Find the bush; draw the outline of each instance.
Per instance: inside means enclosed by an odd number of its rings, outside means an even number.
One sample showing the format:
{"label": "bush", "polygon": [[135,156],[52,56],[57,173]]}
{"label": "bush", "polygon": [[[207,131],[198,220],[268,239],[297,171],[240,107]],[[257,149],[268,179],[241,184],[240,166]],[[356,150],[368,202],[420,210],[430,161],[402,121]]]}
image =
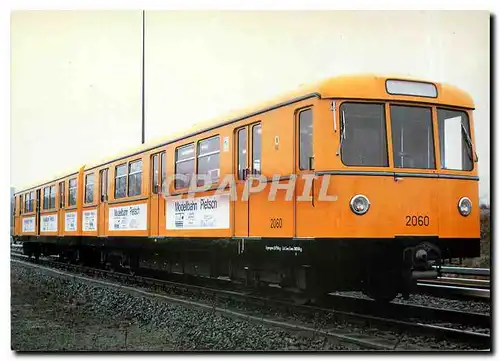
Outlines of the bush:
{"label": "bush", "polygon": [[480,235],[481,239],[480,244],[480,257],[461,259],[457,258],[451,259],[451,263],[444,259],[444,265],[450,265],[467,267],[490,268],[490,255],[491,251],[490,232],[490,209],[489,205],[481,204],[480,207]]}

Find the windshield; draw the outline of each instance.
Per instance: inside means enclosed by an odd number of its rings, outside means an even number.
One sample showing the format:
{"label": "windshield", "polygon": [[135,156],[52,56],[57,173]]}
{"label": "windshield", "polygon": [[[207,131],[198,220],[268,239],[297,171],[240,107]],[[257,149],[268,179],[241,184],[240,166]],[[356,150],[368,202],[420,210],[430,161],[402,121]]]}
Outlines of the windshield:
{"label": "windshield", "polygon": [[365,103],[343,103],[340,108],[341,120],[341,159],[344,164],[350,166],[388,166],[385,117],[383,104]]}
{"label": "windshield", "polygon": [[432,125],[432,115],[431,108],[408,106],[401,106],[391,105],[390,109],[391,115],[392,137],[394,160],[394,167],[402,168],[435,169],[433,130]]}
{"label": "windshield", "polygon": [[441,163],[441,168],[453,170],[464,170],[469,171],[473,169],[473,155],[470,134],[469,120],[466,112],[460,111],[441,109],[437,109],[440,145]]}
{"label": "windshield", "polygon": [[[462,111],[437,108],[438,128],[436,133],[434,129],[432,111],[431,107],[389,104],[393,160],[395,168],[414,169],[437,169],[434,140],[434,134],[439,135],[440,159],[441,169],[460,170],[468,171],[472,170],[475,156],[473,152],[467,113]],[[339,147],[342,163],[348,166],[389,167],[386,131],[386,116],[384,103],[367,103],[343,102],[339,110],[340,116],[340,138]]]}

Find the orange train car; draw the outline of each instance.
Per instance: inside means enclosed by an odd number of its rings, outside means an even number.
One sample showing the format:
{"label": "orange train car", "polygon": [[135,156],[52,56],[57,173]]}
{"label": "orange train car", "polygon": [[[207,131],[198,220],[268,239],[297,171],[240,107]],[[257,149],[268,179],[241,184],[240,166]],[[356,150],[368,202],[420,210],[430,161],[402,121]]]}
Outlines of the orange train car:
{"label": "orange train car", "polygon": [[377,300],[390,300],[399,293],[408,294],[417,278],[434,278],[444,257],[478,257],[480,235],[477,160],[474,143],[473,102],[469,95],[454,86],[415,79],[364,75],[329,78],[245,110],[208,122],[123,154],[92,163],[53,179],[22,190],[15,195],[15,239],[23,242],[25,252],[36,257],[42,254],[57,254],[70,260],[134,270],[143,267],[214,277],[224,276],[256,283],[272,283],[317,294],[333,290],[361,290]]}

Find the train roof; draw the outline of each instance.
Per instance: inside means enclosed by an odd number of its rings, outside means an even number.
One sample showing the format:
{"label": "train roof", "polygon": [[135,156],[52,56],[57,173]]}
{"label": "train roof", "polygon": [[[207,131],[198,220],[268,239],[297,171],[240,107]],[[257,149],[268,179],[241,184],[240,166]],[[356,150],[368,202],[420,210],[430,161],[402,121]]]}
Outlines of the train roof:
{"label": "train roof", "polygon": [[[259,103],[247,108],[236,110],[211,120],[194,124],[186,129],[170,134],[166,137],[150,141],[144,144],[117,154],[87,164],[85,169],[90,169],[171,143],[197,134],[228,122],[245,118],[295,99],[316,95],[322,98],[357,99],[375,99],[409,101],[416,101],[455,106],[473,109],[474,105],[472,98],[464,91],[451,85],[433,82],[420,79],[397,75],[391,76],[382,76],[371,74],[359,74],[357,75],[347,75],[328,78],[321,81],[299,87],[293,91],[282,94],[267,101]],[[386,90],[386,83],[387,79],[392,79],[432,83],[436,85],[440,97],[434,98],[412,97],[388,94]]]}
{"label": "train roof", "polygon": [[[474,104],[470,95],[464,91],[451,85],[398,75],[390,76],[383,76],[372,74],[359,74],[357,75],[347,75],[332,77],[311,84],[299,86],[296,90],[282,94],[267,101],[243,109],[237,110],[208,121],[197,123],[184,130],[172,133],[165,137],[148,142],[139,146],[99,160],[88,163],[83,167],[87,170],[165,145],[203,132],[226,123],[239,120],[295,100],[315,96],[322,98],[357,99],[373,99],[421,102],[454,106],[474,109]],[[432,83],[436,86],[438,93],[438,98],[427,98],[387,94],[386,83],[387,79],[392,79]],[[24,191],[29,189],[24,187]],[[36,183],[42,185],[45,183]]]}
{"label": "train roof", "polygon": [[81,168],[81,167],[77,168],[73,167],[61,172],[59,172],[54,176],[38,182],[34,183],[33,182],[28,184],[24,186],[18,191],[16,189],[15,195],[17,195],[21,193],[25,193],[25,192],[34,190],[36,188],[50,184],[55,182],[61,179],[65,178],[69,176],[78,174],[78,173]]}

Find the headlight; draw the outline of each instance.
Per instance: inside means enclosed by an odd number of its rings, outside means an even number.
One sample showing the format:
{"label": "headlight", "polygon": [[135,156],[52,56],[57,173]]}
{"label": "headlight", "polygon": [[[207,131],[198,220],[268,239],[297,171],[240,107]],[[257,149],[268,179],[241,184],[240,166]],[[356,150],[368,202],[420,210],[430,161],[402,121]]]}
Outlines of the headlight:
{"label": "headlight", "polygon": [[367,197],[363,195],[359,194],[353,197],[350,202],[350,207],[352,211],[356,214],[361,215],[365,214],[368,210],[370,206],[370,203]]}
{"label": "headlight", "polygon": [[462,216],[468,216],[471,212],[472,208],[472,204],[469,198],[465,197],[463,197],[459,200],[458,204],[458,208],[459,212]]}

